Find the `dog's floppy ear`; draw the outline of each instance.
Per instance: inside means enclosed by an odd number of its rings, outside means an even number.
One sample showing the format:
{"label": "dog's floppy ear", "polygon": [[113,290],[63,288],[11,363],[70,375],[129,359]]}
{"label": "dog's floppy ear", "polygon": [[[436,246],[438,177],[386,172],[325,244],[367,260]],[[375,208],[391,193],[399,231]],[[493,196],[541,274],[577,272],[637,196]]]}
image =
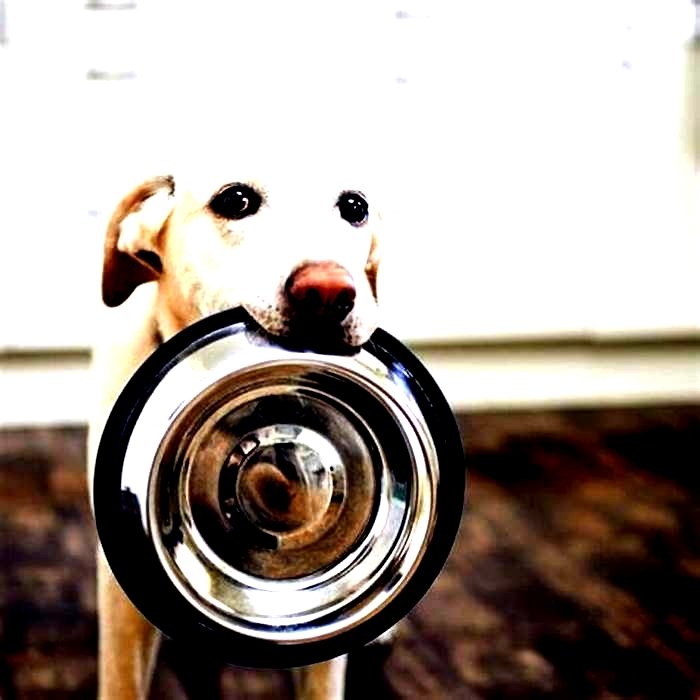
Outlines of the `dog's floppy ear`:
{"label": "dog's floppy ear", "polygon": [[377,285],[377,279],[380,256],[380,248],[377,235],[373,232],[369,255],[365,267],[365,273],[370,285],[375,300],[378,300]]}
{"label": "dog's floppy ear", "polygon": [[158,279],[162,269],[158,248],[159,236],[171,211],[175,185],[173,176],[158,176],[140,184],[120,201],[111,217],[107,227],[104,252],[102,283],[102,299],[108,307],[118,306],[128,298],[137,286],[143,283]]}

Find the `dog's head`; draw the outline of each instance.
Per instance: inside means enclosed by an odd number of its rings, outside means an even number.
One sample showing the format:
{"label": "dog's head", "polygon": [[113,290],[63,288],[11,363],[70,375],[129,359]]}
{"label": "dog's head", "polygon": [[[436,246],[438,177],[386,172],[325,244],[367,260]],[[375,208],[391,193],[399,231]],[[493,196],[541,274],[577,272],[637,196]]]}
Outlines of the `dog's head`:
{"label": "dog's head", "polygon": [[158,283],[158,323],[165,338],[200,318],[225,309],[242,306],[266,332],[312,348],[361,346],[377,327],[378,214],[366,195],[357,189],[330,184],[324,177],[296,182],[292,179],[262,181],[253,177],[231,180],[216,175],[187,182],[170,176],[156,177],[141,184],[122,199],[108,223],[103,270],[102,293],[106,306],[116,306],[124,302],[138,285],[154,280]]}

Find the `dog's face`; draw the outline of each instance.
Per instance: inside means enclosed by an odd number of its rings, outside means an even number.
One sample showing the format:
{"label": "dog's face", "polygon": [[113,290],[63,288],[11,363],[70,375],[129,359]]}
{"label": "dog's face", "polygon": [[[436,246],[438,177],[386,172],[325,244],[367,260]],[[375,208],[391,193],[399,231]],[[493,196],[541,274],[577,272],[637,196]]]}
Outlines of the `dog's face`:
{"label": "dog's face", "polygon": [[108,226],[103,275],[103,298],[108,307],[122,303],[141,282],[158,280],[158,319],[162,335],[169,336],[202,317],[232,307],[243,306],[266,332],[312,348],[339,348],[364,344],[377,326],[376,278],[379,255],[377,240],[378,215],[367,195],[350,184],[334,183],[322,174],[316,179],[283,177],[262,179],[243,172],[239,177],[216,173],[188,180],[163,177],[144,182],[121,201]]}

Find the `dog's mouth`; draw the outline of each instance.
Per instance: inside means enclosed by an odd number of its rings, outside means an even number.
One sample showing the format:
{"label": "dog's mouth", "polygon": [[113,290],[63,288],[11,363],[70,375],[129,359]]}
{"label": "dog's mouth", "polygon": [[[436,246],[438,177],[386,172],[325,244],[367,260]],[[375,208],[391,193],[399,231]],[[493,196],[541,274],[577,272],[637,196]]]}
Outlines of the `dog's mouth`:
{"label": "dog's mouth", "polygon": [[313,320],[291,317],[280,330],[270,331],[260,324],[256,324],[262,333],[272,337],[280,345],[296,352],[310,351],[323,354],[342,355],[354,355],[360,350],[361,346],[352,342],[346,330],[342,325],[328,321]]}
{"label": "dog's mouth", "polygon": [[352,355],[359,351],[360,346],[353,343],[346,329],[340,323],[324,319],[309,319],[304,317],[298,318],[292,317],[289,322],[287,332],[279,338],[283,343],[296,350],[308,350],[328,354]]}
{"label": "dog's mouth", "polygon": [[265,309],[259,309],[254,306],[244,305],[244,308],[256,329],[261,333],[274,339],[276,343],[295,351],[307,351],[337,355],[351,355],[357,353],[362,345],[351,331],[352,324],[323,316],[312,317],[302,314],[296,314],[292,309],[286,309],[284,313],[271,313]]}

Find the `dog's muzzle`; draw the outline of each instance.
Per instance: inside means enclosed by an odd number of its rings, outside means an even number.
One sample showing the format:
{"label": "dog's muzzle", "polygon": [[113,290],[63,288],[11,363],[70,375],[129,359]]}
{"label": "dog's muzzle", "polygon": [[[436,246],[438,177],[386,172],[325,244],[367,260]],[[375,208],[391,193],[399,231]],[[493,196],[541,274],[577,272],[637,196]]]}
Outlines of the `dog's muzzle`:
{"label": "dog's muzzle", "polygon": [[400,342],[381,330],[352,357],[290,351],[263,334],[240,309],[201,320],[161,346],[138,370],[120,395],[104,430],[97,457],[92,497],[99,536],[113,574],[137,608],[168,636],[210,647],[228,663],[256,667],[293,667],[332,658],[377,637],[403,617],[427,591],[446,560],[458,529],[463,506],[464,472],[461,440],[448,404],[423,366]]}

